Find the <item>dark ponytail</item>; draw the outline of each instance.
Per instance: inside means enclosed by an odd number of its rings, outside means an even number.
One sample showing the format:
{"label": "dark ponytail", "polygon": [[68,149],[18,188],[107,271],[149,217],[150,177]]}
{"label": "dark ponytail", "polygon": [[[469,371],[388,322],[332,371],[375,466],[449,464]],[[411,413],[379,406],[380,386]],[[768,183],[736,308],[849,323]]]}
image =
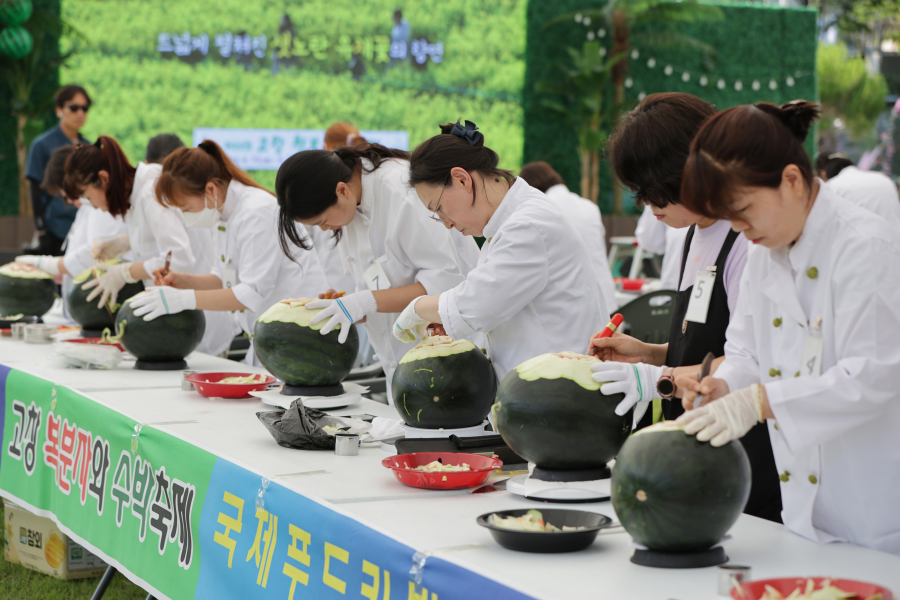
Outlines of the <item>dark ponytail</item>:
{"label": "dark ponytail", "polygon": [[[284,254],[293,260],[291,249],[298,246],[308,251],[312,247],[307,238],[297,230],[297,221],[312,219],[320,215],[337,202],[336,186],[341,182],[348,183],[356,170],[368,173],[377,169],[386,161],[392,159],[408,160],[409,154],[403,150],[390,149],[378,144],[367,143],[358,146],[337,148],[333,151],[317,150],[302,151],[288,158],[278,170],[275,185],[276,197],[280,208],[279,221],[279,241]],[[334,236],[339,241],[342,232],[336,229]],[[362,163],[365,158],[370,164]]]}
{"label": "dark ponytail", "polygon": [[65,163],[65,179],[63,183],[63,190],[67,198],[75,199],[80,198],[88,186],[100,187],[99,173],[102,169],[109,174],[109,180],[105,190],[109,213],[114,216],[124,215],[130,207],[130,201],[136,169],[131,165],[120,146],[112,137],[100,136],[95,144],[80,145],[68,158]]}
{"label": "dark ponytail", "polygon": [[820,106],[800,99],[778,106],[766,103],[733,107],[715,115],[706,122],[694,138],[685,168],[681,190],[681,201],[689,210],[711,218],[733,218],[734,213],[731,207],[734,192],[740,188],[755,187],[778,188],[781,184],[783,171],[789,165],[796,165],[808,188],[813,184],[813,168],[803,144],[814,121],[820,116]]}
{"label": "dark ponytail", "polygon": [[451,184],[451,170],[456,166],[470,173],[477,172],[484,177],[491,176],[504,179],[511,186],[516,178],[511,171],[498,168],[499,158],[496,152],[484,145],[484,137],[471,122],[467,121],[465,128],[456,123],[448,123],[440,126],[441,134],[428,139],[417,146],[410,158],[410,185],[425,184],[445,187]]}

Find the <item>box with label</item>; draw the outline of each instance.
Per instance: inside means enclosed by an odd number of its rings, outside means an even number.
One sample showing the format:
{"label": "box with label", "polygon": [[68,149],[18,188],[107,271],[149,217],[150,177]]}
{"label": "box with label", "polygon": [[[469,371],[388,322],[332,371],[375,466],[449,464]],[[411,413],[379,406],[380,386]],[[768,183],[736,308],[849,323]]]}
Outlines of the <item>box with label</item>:
{"label": "box with label", "polygon": [[102,575],[107,565],[99,558],[61,532],[51,519],[37,516],[4,499],[5,515],[5,558],[9,563],[22,565],[29,568],[62,579],[76,579],[94,577]]}

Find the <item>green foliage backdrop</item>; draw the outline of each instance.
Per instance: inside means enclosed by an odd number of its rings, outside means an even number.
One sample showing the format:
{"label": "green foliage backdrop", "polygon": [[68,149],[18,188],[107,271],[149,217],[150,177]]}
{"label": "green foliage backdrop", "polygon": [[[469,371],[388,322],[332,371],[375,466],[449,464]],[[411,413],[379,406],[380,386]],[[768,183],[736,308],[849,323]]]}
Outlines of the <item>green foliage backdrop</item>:
{"label": "green foliage backdrop", "polygon": [[[636,104],[639,94],[672,91],[691,93],[712,102],[721,110],[735,105],[763,101],[780,103],[797,98],[816,99],[816,12],[808,9],[787,9],[747,3],[720,4],[725,14],[725,20],[686,24],[680,31],[714,46],[718,52],[718,60],[712,69],[705,68],[703,58],[699,53],[683,50],[677,51],[642,48],[635,43],[639,58],[629,60],[629,74],[633,84],[626,89],[626,98]],[[571,21],[545,27],[546,23],[557,15],[606,4],[599,0],[533,0],[528,4],[525,84],[523,90],[524,128],[524,161],[546,160],[556,168],[573,189],[577,189],[580,173],[575,136],[560,119],[539,106],[541,95],[535,91],[535,82],[556,78],[554,63],[567,60],[565,47],[581,48],[591,30],[596,37],[603,24],[594,24],[590,27]],[[600,208],[606,213],[611,210],[611,187],[608,166],[601,167]],[[599,40],[609,49],[611,31]],[[808,152],[814,153],[813,141],[815,136],[810,134]],[[720,78],[725,80],[726,87],[720,90],[716,85]],[[673,65],[672,75],[665,75],[666,65]],[[704,74],[709,80],[704,88],[699,81]],[[735,90],[734,83],[741,80],[742,90]],[[753,81],[759,81],[760,90],[752,89]],[[769,89],[770,80],[775,80],[777,89]],[[685,70],[689,75],[689,82],[681,80]],[[626,207],[634,211],[633,202],[626,202]],[[654,67],[647,66],[651,57],[656,62]],[[793,87],[786,84],[788,77],[793,78]]]}

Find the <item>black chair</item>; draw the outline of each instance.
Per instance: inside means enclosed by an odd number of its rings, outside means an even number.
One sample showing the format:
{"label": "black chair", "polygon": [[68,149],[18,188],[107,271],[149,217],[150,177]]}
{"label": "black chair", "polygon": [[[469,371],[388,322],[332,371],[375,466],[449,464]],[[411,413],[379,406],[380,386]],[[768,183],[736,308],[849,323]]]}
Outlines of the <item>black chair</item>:
{"label": "black chair", "polygon": [[623,326],[620,331],[647,343],[659,344],[668,342],[669,331],[675,304],[676,291],[672,290],[660,290],[640,296],[617,310],[624,318]]}

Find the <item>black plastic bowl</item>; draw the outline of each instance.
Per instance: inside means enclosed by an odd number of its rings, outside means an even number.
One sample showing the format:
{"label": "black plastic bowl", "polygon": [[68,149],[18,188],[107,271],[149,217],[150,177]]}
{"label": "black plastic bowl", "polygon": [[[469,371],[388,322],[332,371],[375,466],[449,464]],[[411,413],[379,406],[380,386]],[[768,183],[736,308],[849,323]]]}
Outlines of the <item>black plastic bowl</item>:
{"label": "black plastic bowl", "polygon": [[481,526],[489,529],[493,537],[502,547],[517,551],[539,553],[555,553],[579,551],[591,546],[600,530],[610,526],[613,520],[602,514],[575,510],[542,508],[540,511],[545,522],[560,528],[564,526],[587,528],[582,530],[549,532],[533,531],[517,531],[493,526],[490,522],[491,515],[496,514],[501,517],[519,517],[525,515],[529,509],[520,509],[501,511],[495,511],[479,516],[476,522]]}

